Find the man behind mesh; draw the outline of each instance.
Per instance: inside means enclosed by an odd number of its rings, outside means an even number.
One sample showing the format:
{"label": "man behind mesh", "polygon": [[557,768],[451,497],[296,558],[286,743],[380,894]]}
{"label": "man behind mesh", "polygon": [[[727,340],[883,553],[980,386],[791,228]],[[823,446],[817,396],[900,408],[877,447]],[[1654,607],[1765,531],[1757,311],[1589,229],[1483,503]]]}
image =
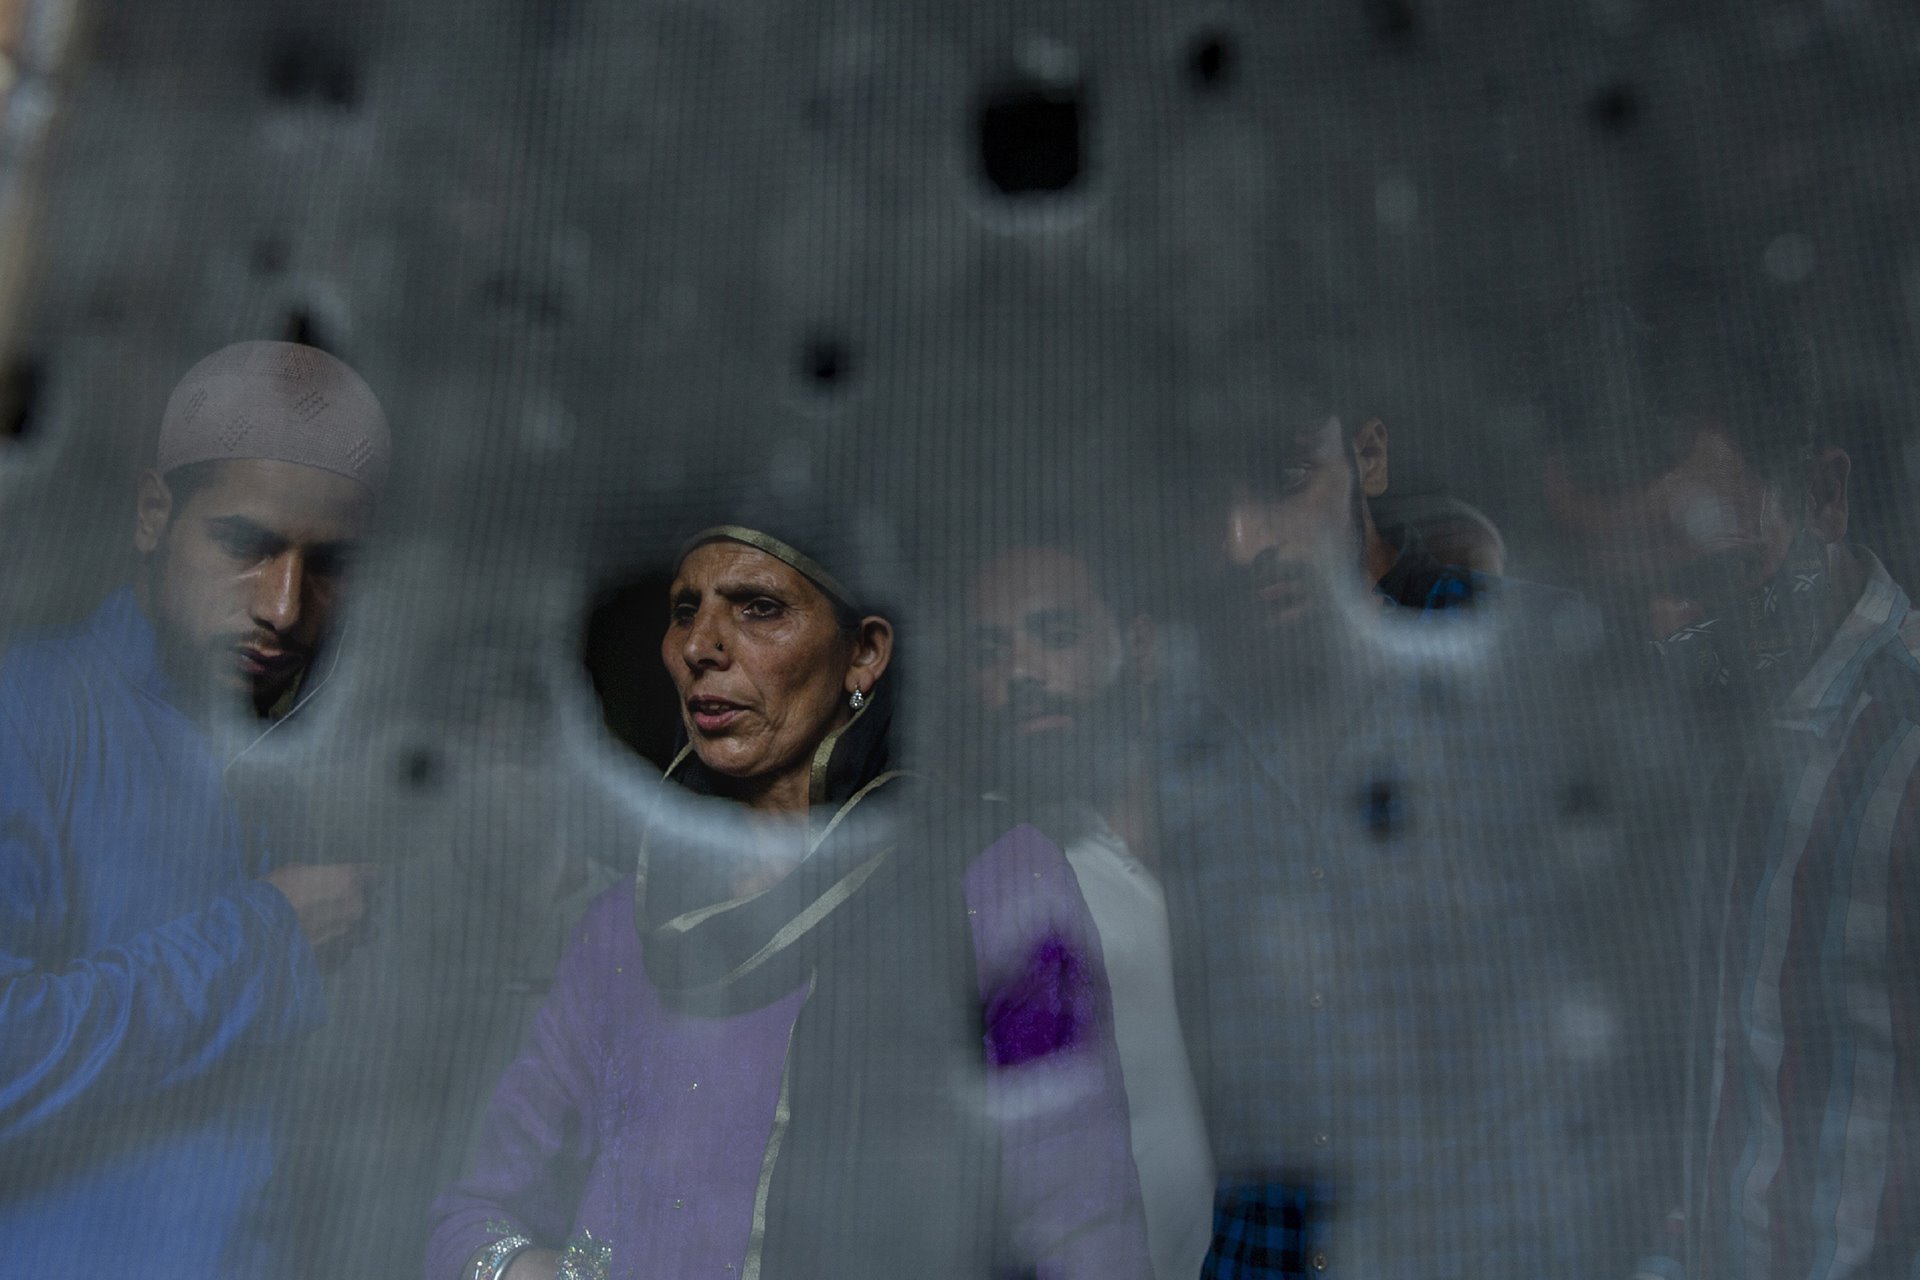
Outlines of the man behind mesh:
{"label": "man behind mesh", "polygon": [[329,634],[352,551],[368,525],[387,462],[387,421],[364,382],[333,356],[295,343],[248,342],[217,351],[192,369],[170,398],[153,465],[140,475],[133,517],[141,574],[78,625],[23,638],[0,659],[0,1169],[0,1230],[9,1274],[40,1276],[254,1277],[287,1274],[288,1216],[266,1190],[281,1151],[285,1077],[261,1051],[291,1040],[325,1018],[320,970],[354,943],[375,869],[360,864],[272,866],[247,835],[223,784],[232,746],[260,739],[324,683],[311,669]]}
{"label": "man behind mesh", "polygon": [[1612,886],[1628,882],[1607,803],[1609,750],[1568,727],[1586,716],[1556,624],[1573,603],[1561,594],[1451,568],[1382,538],[1370,506],[1387,487],[1386,430],[1325,381],[1276,386],[1264,411],[1208,451],[1216,482],[1200,490],[1198,544],[1216,557],[1193,614],[1208,628],[1204,657],[1166,696],[1186,713],[1165,741],[1160,778],[1170,912],[1199,1046],[1195,1055],[1221,1180],[1206,1276],[1512,1277],[1617,1275],[1631,1262],[1630,1152],[1640,1136],[1618,1105],[1634,1062],[1633,988],[1618,953],[1640,941],[1620,929]]}
{"label": "man behind mesh", "polygon": [[1208,1248],[1215,1177],[1178,1009],[1165,898],[1159,875],[1161,852],[1153,764],[1158,647],[1155,621],[1138,596],[1139,567],[1115,553],[1116,538],[1080,534],[1015,541],[979,564],[965,594],[966,691],[974,704],[958,720],[976,731],[961,734],[977,755],[974,783],[1060,843],[1092,914],[1111,987],[1115,1027],[1155,1274],[1161,1280],[1192,1280]]}
{"label": "man behind mesh", "polygon": [[1920,809],[1920,618],[1872,552],[1847,542],[1849,456],[1830,442],[1818,409],[1806,346],[1751,300],[1718,300],[1653,325],[1611,299],[1593,298],[1568,315],[1554,335],[1541,408],[1555,441],[1545,478],[1549,504],[1625,634],[1639,637],[1700,743],[1690,774],[1703,823],[1687,936],[1694,940],[1684,1187],[1644,1275],[1806,1279],[1917,1274],[1920,1231],[1912,1209],[1920,1147],[1920,1025],[1911,984],[1920,969],[1920,935],[1913,929]]}

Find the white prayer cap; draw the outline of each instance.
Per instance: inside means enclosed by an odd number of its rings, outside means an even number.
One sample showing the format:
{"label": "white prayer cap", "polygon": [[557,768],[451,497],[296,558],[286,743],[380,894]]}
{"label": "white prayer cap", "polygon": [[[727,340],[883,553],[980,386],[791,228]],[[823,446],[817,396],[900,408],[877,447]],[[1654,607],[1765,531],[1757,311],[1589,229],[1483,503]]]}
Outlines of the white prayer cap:
{"label": "white prayer cap", "polygon": [[171,393],[159,434],[156,468],[163,474],[197,462],[245,459],[278,460],[321,468],[352,478],[377,493],[384,486],[391,454],[387,418],[372,390],[353,370],[329,353],[300,344],[277,341],[249,341],[230,345],[200,360]]}

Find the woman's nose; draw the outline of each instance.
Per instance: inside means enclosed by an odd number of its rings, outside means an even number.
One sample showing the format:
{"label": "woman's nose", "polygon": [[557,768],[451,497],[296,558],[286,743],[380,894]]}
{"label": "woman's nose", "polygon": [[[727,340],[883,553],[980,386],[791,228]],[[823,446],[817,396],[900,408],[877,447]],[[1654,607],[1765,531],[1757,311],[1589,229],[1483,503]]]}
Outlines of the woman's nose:
{"label": "woman's nose", "polygon": [[684,657],[690,667],[700,666],[723,667],[730,661],[726,651],[726,638],[717,611],[701,608],[689,628],[684,649]]}

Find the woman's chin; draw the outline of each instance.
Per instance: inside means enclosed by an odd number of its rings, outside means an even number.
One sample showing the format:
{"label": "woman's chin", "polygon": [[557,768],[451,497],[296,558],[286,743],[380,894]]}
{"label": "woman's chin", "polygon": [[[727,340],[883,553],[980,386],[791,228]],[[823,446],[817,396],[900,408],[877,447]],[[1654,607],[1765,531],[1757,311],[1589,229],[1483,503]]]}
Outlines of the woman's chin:
{"label": "woman's chin", "polygon": [[773,780],[760,758],[743,751],[729,749],[730,744],[724,740],[705,743],[695,740],[695,754],[707,770],[729,785],[729,789],[748,793],[758,790]]}
{"label": "woman's chin", "polygon": [[753,761],[742,758],[742,752],[730,749],[732,744],[723,739],[706,741],[696,739],[694,745],[695,755],[706,769],[731,780],[742,782],[750,781],[757,771]]}

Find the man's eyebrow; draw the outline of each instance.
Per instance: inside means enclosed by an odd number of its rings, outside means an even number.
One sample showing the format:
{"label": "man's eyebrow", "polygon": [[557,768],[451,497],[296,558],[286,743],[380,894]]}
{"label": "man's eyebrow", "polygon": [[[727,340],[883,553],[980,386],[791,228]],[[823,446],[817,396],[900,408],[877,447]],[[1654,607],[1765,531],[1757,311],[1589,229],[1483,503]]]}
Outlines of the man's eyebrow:
{"label": "man's eyebrow", "polygon": [[263,545],[276,550],[284,549],[287,544],[285,538],[245,516],[235,515],[209,517],[206,524],[216,532],[229,537]]}
{"label": "man's eyebrow", "polygon": [[1321,459],[1317,447],[1310,443],[1290,439],[1276,444],[1272,452],[1257,460],[1238,481],[1253,498],[1280,491],[1283,487],[1280,473],[1286,469],[1318,467]]}

